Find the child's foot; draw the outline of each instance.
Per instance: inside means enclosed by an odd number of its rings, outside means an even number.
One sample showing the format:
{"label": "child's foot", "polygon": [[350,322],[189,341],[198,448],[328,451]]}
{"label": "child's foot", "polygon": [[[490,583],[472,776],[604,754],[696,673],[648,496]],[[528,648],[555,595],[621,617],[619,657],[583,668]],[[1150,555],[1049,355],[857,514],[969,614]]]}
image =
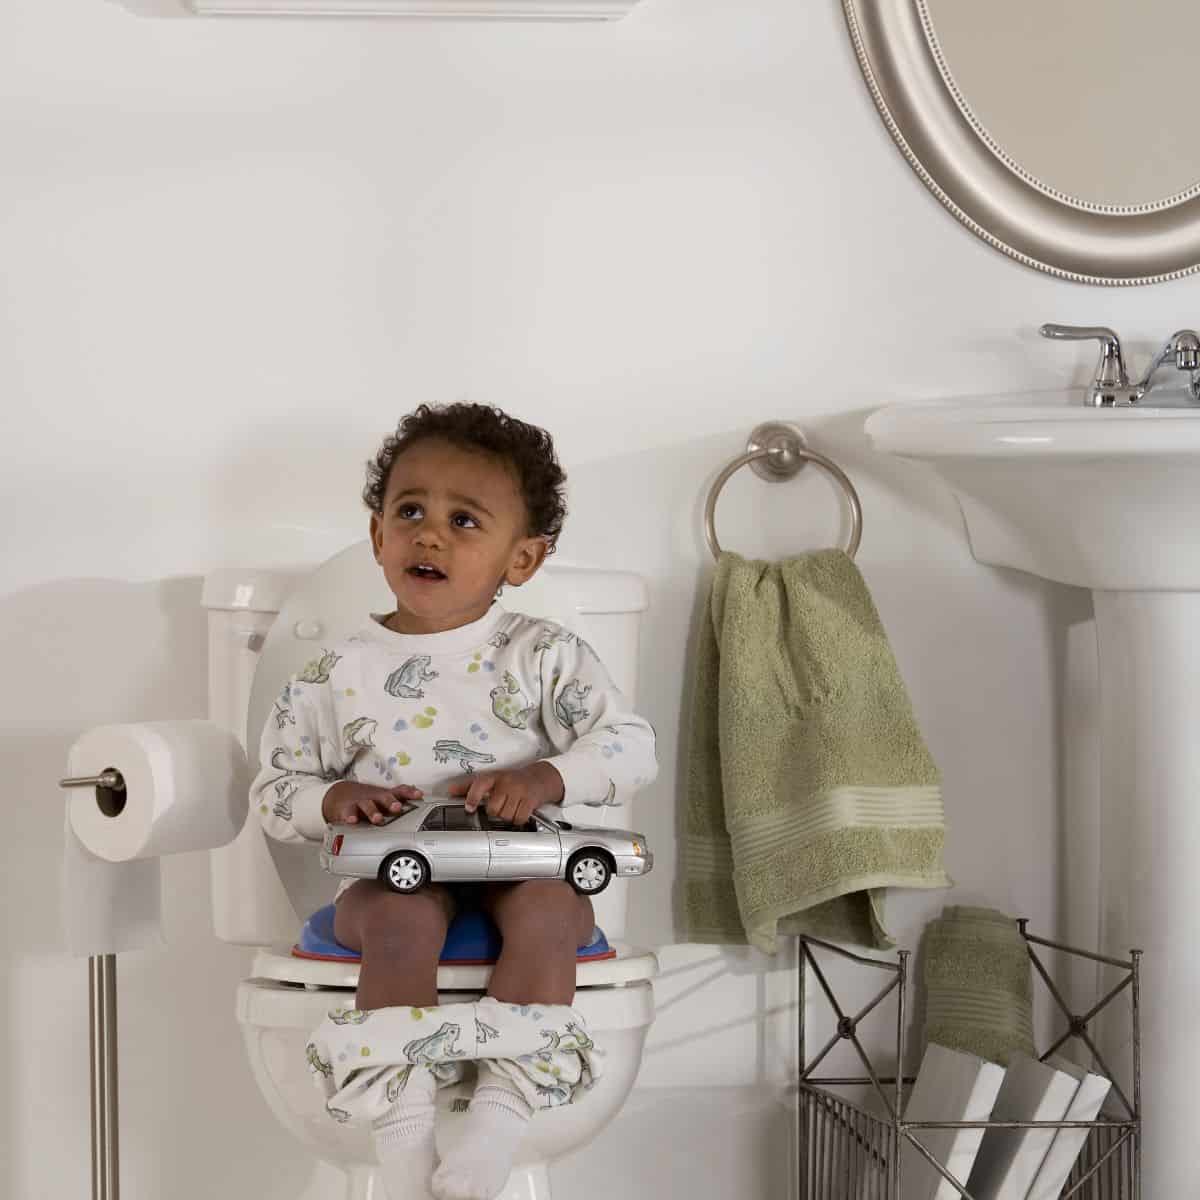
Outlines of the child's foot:
{"label": "child's foot", "polygon": [[532,1110],[522,1094],[509,1081],[480,1065],[480,1081],[475,1090],[467,1115],[463,1118],[468,1127],[454,1155],[443,1160],[433,1177],[432,1188],[436,1200],[494,1200],[506,1186],[517,1146],[532,1114]]}
{"label": "child's foot", "polygon": [[430,1185],[436,1161],[434,1127],[436,1080],[427,1066],[413,1066],[402,1092],[387,1112],[372,1123],[372,1139],[380,1165],[380,1173],[388,1200],[433,1200]]}

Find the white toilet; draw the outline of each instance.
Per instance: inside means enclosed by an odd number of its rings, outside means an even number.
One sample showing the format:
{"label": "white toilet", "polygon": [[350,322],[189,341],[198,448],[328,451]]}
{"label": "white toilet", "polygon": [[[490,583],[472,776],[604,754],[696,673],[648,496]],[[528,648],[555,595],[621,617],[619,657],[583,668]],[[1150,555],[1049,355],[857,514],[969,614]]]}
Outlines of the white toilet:
{"label": "white toilet", "polygon": [[[235,842],[211,855],[214,925],[218,938],[257,949],[249,977],[238,987],[237,1016],[254,1076],[275,1116],[320,1160],[304,1200],[383,1200],[368,1134],[331,1121],[308,1071],[305,1054],[307,1038],[332,1007],[351,1006],[359,965],[294,957],[291,951],[305,918],[330,901],[335,882],[319,868],[315,848],[288,846],[266,838],[257,820],[250,819]],[[395,606],[366,540],[343,551],[310,574],[224,569],[206,577],[202,602],[208,611],[210,716],[242,740],[255,771],[260,730],[285,680],[322,646],[352,633],[371,612],[390,611]],[[658,972],[655,956],[623,944],[629,880],[614,880],[594,902],[597,921],[617,957],[579,964],[575,1003],[606,1056],[604,1076],[575,1104],[534,1114],[502,1200],[550,1200],[548,1163],[588,1143],[617,1114],[633,1087],[654,1008],[650,979]],[[501,600],[505,607],[556,620],[578,632],[592,644],[627,697],[634,697],[639,616],[646,606],[644,583],[635,575],[550,564],[520,590],[507,589]],[[442,1003],[470,1000],[485,992],[490,966],[442,965],[437,976]],[[437,1145],[442,1153],[462,1132],[459,1115],[471,1090],[469,1081],[439,1093]],[[636,827],[626,808],[576,810],[586,823]]]}

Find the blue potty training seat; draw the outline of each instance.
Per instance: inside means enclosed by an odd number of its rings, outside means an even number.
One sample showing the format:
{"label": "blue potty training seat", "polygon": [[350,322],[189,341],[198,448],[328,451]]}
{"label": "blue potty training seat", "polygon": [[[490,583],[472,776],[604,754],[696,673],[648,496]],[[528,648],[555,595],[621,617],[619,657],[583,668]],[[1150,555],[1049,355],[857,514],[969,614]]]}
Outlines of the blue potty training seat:
{"label": "blue potty training seat", "polygon": [[[471,910],[457,914],[451,922],[439,961],[445,963],[484,965],[493,963],[498,959],[502,944],[500,935],[491,919],[481,911]],[[292,947],[292,955],[299,958],[324,961],[356,962],[361,960],[361,955],[339,943],[334,936],[334,905],[330,904],[314,912],[304,924],[298,942]],[[590,940],[577,950],[577,959],[584,961],[616,958],[616,951],[611,948],[601,929],[594,926]]]}

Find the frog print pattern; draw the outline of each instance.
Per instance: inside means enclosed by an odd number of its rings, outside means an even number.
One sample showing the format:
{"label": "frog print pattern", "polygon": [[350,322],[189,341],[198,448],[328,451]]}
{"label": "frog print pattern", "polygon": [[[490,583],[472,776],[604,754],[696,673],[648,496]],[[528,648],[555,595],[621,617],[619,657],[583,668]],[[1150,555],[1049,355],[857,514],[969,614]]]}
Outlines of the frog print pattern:
{"label": "frog print pattern", "polygon": [[534,647],[535,652],[544,652],[552,649],[555,643],[559,642],[568,646],[575,643],[589,654],[595,662],[600,663],[599,656],[591,645],[577,634],[560,625],[545,624]]}
{"label": "frog print pattern", "polygon": [[515,729],[526,729],[531,715],[535,713],[537,705],[531,704],[513,674],[506,670],[502,678],[502,685],[491,690],[492,708],[494,715],[507,725]]}
{"label": "frog print pattern", "polygon": [[442,765],[453,759],[458,761],[462,770],[469,773],[473,773],[477,764],[483,766],[497,761],[494,755],[474,751],[466,747],[459,741],[451,739],[440,739],[433,747],[434,760]]}
{"label": "frog print pattern", "polygon": [[342,657],[333,651],[323,651],[321,656],[307,663],[297,677],[298,681],[307,683],[318,684],[328,683],[334,666]]}
{"label": "frog print pattern", "polygon": [[535,652],[544,652],[552,649],[555,642],[560,642],[566,645],[570,645],[572,641],[576,640],[576,635],[562,626],[554,624],[545,624],[534,647]]}
{"label": "frog print pattern", "polygon": [[401,1069],[387,1081],[385,1092],[386,1097],[389,1103],[395,1103],[402,1093],[412,1071],[412,1065]]}
{"label": "frog print pattern", "polygon": [[497,632],[492,638],[488,639],[487,644],[497,649],[502,649],[508,645],[511,641],[511,636],[503,632]]}
{"label": "frog print pattern", "polygon": [[299,786],[299,782],[293,777],[289,777],[275,784],[277,798],[272,808],[273,814],[282,820],[289,821],[293,820],[293,812],[292,799]]}
{"label": "frog print pattern", "polygon": [[584,702],[593,685],[582,685],[578,679],[574,679],[564,687],[554,702],[554,711],[559,722],[565,729],[571,729],[578,722],[586,719],[590,714]]}
{"label": "frog print pattern", "polygon": [[284,688],[280,696],[274,703],[273,715],[276,729],[281,730],[287,725],[295,725],[295,718],[291,702],[291,686],[289,682]]}
{"label": "frog print pattern", "polygon": [[351,1025],[360,1025],[368,1019],[372,1010],[350,1009],[339,1008],[328,1012],[329,1020],[338,1026]]}
{"label": "frog print pattern", "polygon": [[309,1042],[306,1047],[306,1056],[312,1074],[319,1074],[331,1079],[333,1074],[332,1064],[321,1059],[316,1044]]}
{"label": "frog print pattern", "polygon": [[369,750],[374,748],[374,735],[378,724],[376,720],[366,717],[361,717],[347,724],[343,730],[343,747],[346,755],[352,758],[359,750]]}
{"label": "frog print pattern", "polygon": [[[293,771],[290,766],[292,757],[286,748],[276,747],[271,753],[270,764],[282,773],[272,781],[277,799],[271,809],[274,815],[285,821],[291,821],[293,817],[292,798],[300,786],[302,781],[310,781],[315,777],[310,773]],[[335,782],[343,777],[339,771],[329,768],[318,777],[324,782]]]}
{"label": "frog print pattern", "polygon": [[402,666],[390,674],[385,684],[385,691],[393,697],[408,699],[422,699],[425,694],[421,684],[429,682],[438,677],[439,673],[431,669],[431,655],[415,655],[406,660]]}
{"label": "frog print pattern", "polygon": [[353,1019],[364,1015],[357,1009],[335,1009],[309,1040],[308,1068],[324,1095],[327,1111],[349,1111],[354,1122],[377,1118],[384,1104],[390,1106],[401,1098],[415,1071],[429,1071],[440,1086],[462,1081],[466,1062],[484,1059],[513,1084],[531,1107],[553,1107],[572,1102],[599,1077],[604,1064],[577,1012],[566,1006],[516,1006],[485,997],[479,1001],[428,1009],[400,1006],[369,1011],[369,1048]]}
{"label": "frog print pattern", "polygon": [[435,1033],[423,1038],[415,1039],[404,1045],[403,1054],[411,1064],[440,1062],[450,1059],[465,1057],[467,1052],[458,1048],[456,1044],[461,1032],[461,1025],[445,1021]]}
{"label": "frog print pattern", "polygon": [[543,1054],[561,1051],[589,1051],[595,1048],[593,1041],[584,1029],[574,1022],[569,1021],[565,1023],[564,1032],[560,1034],[551,1030],[543,1030],[542,1034],[548,1039],[547,1043],[538,1053]]}
{"label": "frog print pattern", "polygon": [[573,1022],[568,1021],[562,1034],[552,1030],[541,1030],[541,1036],[546,1039],[542,1047],[531,1053],[517,1056],[515,1062],[523,1066],[543,1106],[556,1107],[570,1103],[576,1085],[561,1078],[563,1052],[574,1052],[580,1056],[580,1077],[578,1086],[585,1090],[591,1087],[594,1079],[589,1065],[591,1061],[587,1053],[595,1050],[594,1043],[586,1031]]}
{"label": "frog print pattern", "polygon": [[536,1060],[531,1063],[527,1060],[517,1060],[524,1062],[535,1070],[546,1072],[546,1079],[536,1077],[532,1081],[540,1102],[540,1107],[553,1108],[570,1103],[572,1090],[569,1086],[552,1079],[549,1074],[550,1068]]}

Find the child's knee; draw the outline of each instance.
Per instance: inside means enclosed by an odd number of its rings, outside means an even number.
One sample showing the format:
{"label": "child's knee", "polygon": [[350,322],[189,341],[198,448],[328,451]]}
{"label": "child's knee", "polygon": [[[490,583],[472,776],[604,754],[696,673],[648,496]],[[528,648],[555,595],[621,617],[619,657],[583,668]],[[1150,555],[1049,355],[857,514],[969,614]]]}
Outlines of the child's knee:
{"label": "child's knee", "polygon": [[412,895],[398,895],[383,887],[365,899],[358,923],[364,951],[387,949],[405,951],[415,954],[440,952],[452,914],[453,903],[443,888],[427,888]]}
{"label": "child's knee", "polygon": [[504,936],[515,936],[552,943],[566,940],[573,948],[585,941],[592,928],[591,903],[562,880],[530,880],[516,885],[497,898],[492,907],[496,922]]}

